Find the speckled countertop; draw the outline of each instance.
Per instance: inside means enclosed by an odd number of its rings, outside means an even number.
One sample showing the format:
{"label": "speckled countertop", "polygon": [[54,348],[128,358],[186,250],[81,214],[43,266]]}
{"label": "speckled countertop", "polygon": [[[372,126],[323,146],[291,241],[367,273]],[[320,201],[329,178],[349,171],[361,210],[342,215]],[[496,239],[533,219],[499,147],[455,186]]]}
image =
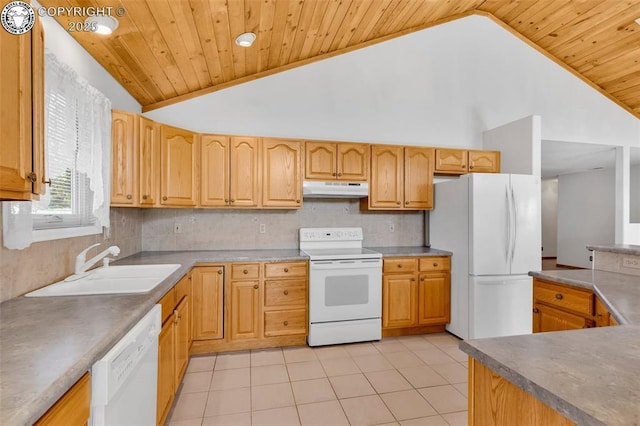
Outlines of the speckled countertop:
{"label": "speckled countertop", "polygon": [[640,256],[640,245],[618,244],[611,245],[588,245],[586,248],[593,251],[607,252],[624,254],[635,255]]}
{"label": "speckled countertop", "polygon": [[178,263],[182,266],[151,292],[143,295],[109,295],[32,298],[19,297],[0,303],[0,424],[5,425],[17,425],[32,424],[70,388],[76,381],[144,316],[156,302],[197,263],[211,262],[304,260],[308,257],[298,250],[248,250],[240,251],[143,252],[123,259],[115,264],[145,264]]}
{"label": "speckled countertop", "polygon": [[559,270],[529,273],[535,277],[591,289],[601,298],[609,310],[622,325],[615,327],[606,327],[508,337],[464,341],[460,343],[460,348],[474,358],[578,424],[583,425],[640,425],[640,277],[609,272],[588,270]]}
{"label": "speckled countertop", "polygon": [[415,256],[422,256],[426,257],[433,256],[452,256],[452,253],[448,251],[440,250],[422,246],[416,246],[412,247],[366,247],[372,250],[383,254],[383,257],[392,257]]}

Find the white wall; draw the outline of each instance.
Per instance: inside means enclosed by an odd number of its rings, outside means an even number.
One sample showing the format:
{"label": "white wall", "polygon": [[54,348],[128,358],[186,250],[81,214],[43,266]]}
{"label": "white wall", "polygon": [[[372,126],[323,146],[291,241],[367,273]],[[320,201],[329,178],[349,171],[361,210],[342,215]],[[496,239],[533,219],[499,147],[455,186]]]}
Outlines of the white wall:
{"label": "white wall", "polygon": [[558,204],[557,208],[558,224],[557,263],[574,266],[590,268],[591,264],[588,259],[590,253],[585,247],[590,244],[613,244],[615,240],[615,173],[613,169],[603,169],[580,173],[562,175],[558,177]]}
{"label": "white wall", "polygon": [[[112,103],[112,108],[133,112],[141,112],[141,106],[105,69],[52,17],[45,16],[41,18],[45,35],[45,47],[56,55],[59,60],[70,66],[96,88],[110,99]],[[31,1],[34,8],[41,7],[36,1]],[[102,37],[96,33],[94,37]]]}
{"label": "white wall", "polygon": [[630,169],[630,222],[636,224],[640,223],[640,164],[636,165],[632,165]]}
{"label": "white wall", "polygon": [[544,124],[541,137],[548,140],[578,141],[616,145],[639,144],[640,120],[487,18],[479,16],[470,16],[375,45],[149,112],[148,116],[159,121],[204,132],[301,137],[424,145],[482,147],[482,131],[534,114],[541,116]]}
{"label": "white wall", "polygon": [[504,173],[541,175],[541,116],[532,115],[484,132],[483,133],[483,148],[489,150],[496,150],[501,152],[501,172]]}
{"label": "white wall", "polygon": [[558,179],[543,179],[541,189],[542,192],[541,197],[542,234],[542,246],[543,248],[542,257],[557,257],[557,246],[558,232],[557,228],[558,216],[557,212],[558,200]]}

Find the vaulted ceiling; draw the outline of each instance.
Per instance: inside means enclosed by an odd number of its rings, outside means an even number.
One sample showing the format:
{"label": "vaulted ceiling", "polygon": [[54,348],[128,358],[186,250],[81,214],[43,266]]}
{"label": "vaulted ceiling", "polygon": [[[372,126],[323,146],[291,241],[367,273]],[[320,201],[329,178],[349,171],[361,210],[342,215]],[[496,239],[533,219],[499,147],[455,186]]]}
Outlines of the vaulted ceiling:
{"label": "vaulted ceiling", "polygon": [[[84,32],[70,32],[84,48],[114,76],[143,106],[143,110],[150,110],[366,46],[470,14],[481,14],[494,20],[584,80],[636,116],[640,118],[640,25],[634,21],[640,17],[640,1],[635,0],[273,0],[39,0],[43,6],[108,6],[127,11],[119,18],[119,27],[110,37]],[[244,48],[234,44],[236,36],[247,31],[254,32],[258,37],[252,47]],[[78,18],[59,16],[57,20],[66,28]]]}

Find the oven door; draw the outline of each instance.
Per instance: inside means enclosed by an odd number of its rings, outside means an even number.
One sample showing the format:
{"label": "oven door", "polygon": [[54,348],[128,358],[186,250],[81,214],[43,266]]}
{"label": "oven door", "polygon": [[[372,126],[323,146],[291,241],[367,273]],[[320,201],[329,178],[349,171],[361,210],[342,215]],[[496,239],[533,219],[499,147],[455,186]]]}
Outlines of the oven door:
{"label": "oven door", "polygon": [[360,259],[356,260],[310,261],[309,304],[309,318],[311,323],[316,323],[373,318],[381,318],[382,276],[382,259]]}

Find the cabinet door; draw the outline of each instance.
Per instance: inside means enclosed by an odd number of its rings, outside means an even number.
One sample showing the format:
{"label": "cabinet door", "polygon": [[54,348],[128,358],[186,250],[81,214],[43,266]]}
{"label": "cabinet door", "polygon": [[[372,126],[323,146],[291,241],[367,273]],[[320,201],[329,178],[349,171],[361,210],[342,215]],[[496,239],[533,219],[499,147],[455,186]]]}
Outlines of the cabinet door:
{"label": "cabinet door", "polygon": [[389,274],[383,276],[383,301],[382,324],[383,328],[407,327],[417,325],[417,285],[416,274]]}
{"label": "cabinet door", "polygon": [[534,303],[533,324],[533,333],[542,332],[559,331],[593,327],[594,326],[594,322],[578,315],[573,314],[539,303]]}
{"label": "cabinet door", "polygon": [[173,399],[175,387],[174,358],[174,328],[173,319],[171,316],[163,326],[159,336],[158,347],[158,374],[157,411],[157,424],[162,425],[171,405]]}
{"label": "cabinet door", "polygon": [[259,153],[258,138],[231,137],[230,172],[230,205],[238,207],[257,207],[259,200]]}
{"label": "cabinet door", "polygon": [[337,177],[336,162],[336,152],[337,146],[335,143],[313,142],[306,142],[305,147],[305,179],[326,180],[332,180]]}
{"label": "cabinet door", "polygon": [[162,124],[160,141],[161,153],[161,191],[162,195],[161,204],[168,206],[195,206],[197,202],[198,158],[199,152],[197,135],[189,131]]}
{"label": "cabinet door", "polygon": [[259,320],[261,316],[260,301],[260,285],[258,280],[253,281],[231,282],[231,304],[230,311],[231,324],[230,331],[232,340],[253,339],[260,337],[259,324]]}
{"label": "cabinet door", "polygon": [[2,56],[0,63],[0,74],[2,81],[0,88],[0,133],[2,137],[2,154],[0,158],[0,200],[31,200],[32,182],[29,178],[32,168],[32,80],[31,33],[27,33],[17,36],[2,30],[0,34],[0,49]]}
{"label": "cabinet door", "polygon": [[262,142],[262,159],[263,165],[262,188],[262,207],[280,207],[297,208],[302,205],[301,145],[299,141],[292,141],[264,138]]}
{"label": "cabinet door", "polygon": [[193,282],[193,340],[219,339],[223,337],[223,286],[224,276],[222,267],[198,267],[193,270],[192,278]]}
{"label": "cabinet door", "polygon": [[45,111],[44,102],[45,91],[44,86],[44,33],[40,19],[36,16],[36,22],[31,31],[32,43],[32,50],[31,54],[32,60],[32,155],[32,170],[35,174],[36,180],[33,182],[32,193],[40,195],[44,194],[45,170],[44,133],[45,135],[44,120]]}
{"label": "cabinet door", "polygon": [[111,204],[118,206],[134,206],[138,200],[136,182],[137,174],[138,158],[136,134],[136,115],[131,113],[123,112],[114,110],[112,113],[112,149],[111,198]]}
{"label": "cabinet door", "polygon": [[423,325],[448,324],[450,320],[450,276],[448,272],[433,272],[420,274],[418,302],[418,324]]}
{"label": "cabinet door", "polygon": [[225,206],[229,204],[229,137],[220,135],[201,135],[201,184],[200,205],[205,206]]}
{"label": "cabinet door", "polygon": [[403,147],[399,146],[395,146],[373,145],[371,151],[371,174],[369,194],[369,208],[398,209],[402,207],[403,193]]}
{"label": "cabinet door", "polygon": [[500,151],[468,151],[469,172],[500,173]]}
{"label": "cabinet door", "polygon": [[190,308],[189,303],[190,298],[186,295],[178,305],[174,311],[175,343],[175,364],[174,368],[175,378],[174,384],[176,389],[178,388],[185,372],[188,364],[190,342],[189,317],[189,312]]}
{"label": "cabinet door", "polygon": [[142,206],[153,206],[159,204],[159,186],[160,180],[158,170],[160,166],[159,127],[159,125],[144,117],[139,117],[138,141],[139,147],[139,170],[138,174],[139,184],[139,204]]}
{"label": "cabinet door", "polygon": [[408,209],[429,210],[433,208],[433,178],[434,156],[434,149],[430,148],[421,148],[405,147],[404,168],[404,208]]}
{"label": "cabinet door", "polygon": [[460,174],[467,173],[468,169],[468,155],[466,150],[437,148],[435,151],[435,171],[438,172],[450,174]]}
{"label": "cabinet door", "polygon": [[604,327],[612,325],[610,321],[611,316],[608,310],[600,298],[596,297],[595,302],[595,311],[596,325],[599,327]]}
{"label": "cabinet door", "polygon": [[354,181],[367,181],[369,173],[370,151],[370,145],[364,144],[353,144],[341,143],[337,145],[337,177],[339,180]]}

